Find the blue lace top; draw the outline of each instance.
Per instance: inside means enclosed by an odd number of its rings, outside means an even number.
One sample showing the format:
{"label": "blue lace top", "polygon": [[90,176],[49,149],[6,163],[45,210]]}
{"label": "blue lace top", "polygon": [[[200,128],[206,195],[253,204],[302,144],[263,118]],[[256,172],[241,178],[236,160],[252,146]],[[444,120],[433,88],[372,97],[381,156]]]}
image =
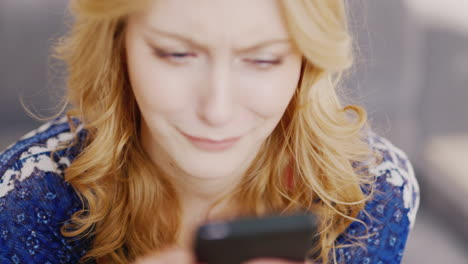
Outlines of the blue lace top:
{"label": "blue lace top", "polygon": [[[0,263],[42,263],[46,264],[59,263],[77,263],[90,247],[91,239],[72,239],[62,236],[60,229],[64,222],[70,219],[72,214],[82,208],[81,202],[73,188],[63,179],[64,171],[79,153],[87,131],[79,127],[76,132],[80,141],[72,147],[58,151],[51,157],[51,151],[55,149],[59,143],[70,139],[74,136],[71,131],[66,117],[60,117],[43,125],[27,134],[0,154]],[[372,200],[368,201],[364,211],[359,213],[358,219],[367,224],[372,235],[365,240],[365,247],[356,246],[337,249],[337,263],[363,263],[367,264],[400,263],[409,233],[414,223],[419,204],[419,189],[410,163],[403,152],[396,148],[384,138],[374,135],[370,136],[370,145],[382,153],[383,158],[381,163],[371,171],[377,176],[376,187],[377,193]],[[364,225],[354,221],[344,233],[353,236],[361,236],[367,234]],[[337,244],[345,244],[347,236],[343,235],[338,238]]]}

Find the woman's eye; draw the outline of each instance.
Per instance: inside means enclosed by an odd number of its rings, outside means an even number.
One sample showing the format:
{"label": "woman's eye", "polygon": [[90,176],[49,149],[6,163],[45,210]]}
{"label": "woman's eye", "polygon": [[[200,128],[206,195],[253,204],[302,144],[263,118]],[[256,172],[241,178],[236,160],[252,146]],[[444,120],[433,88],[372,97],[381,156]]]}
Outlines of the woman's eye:
{"label": "woman's eye", "polygon": [[247,60],[250,62],[254,64],[255,64],[255,66],[262,68],[268,68],[272,66],[281,64],[282,61],[280,59],[270,60],[252,59],[251,60]]}
{"label": "woman's eye", "polygon": [[191,54],[189,53],[168,53],[164,55],[168,57],[179,58],[185,58],[191,56]]}
{"label": "woman's eye", "polygon": [[195,57],[195,55],[194,53],[184,52],[167,52],[162,50],[156,49],[154,49],[155,54],[160,58],[168,60],[172,62],[182,62],[191,57]]}

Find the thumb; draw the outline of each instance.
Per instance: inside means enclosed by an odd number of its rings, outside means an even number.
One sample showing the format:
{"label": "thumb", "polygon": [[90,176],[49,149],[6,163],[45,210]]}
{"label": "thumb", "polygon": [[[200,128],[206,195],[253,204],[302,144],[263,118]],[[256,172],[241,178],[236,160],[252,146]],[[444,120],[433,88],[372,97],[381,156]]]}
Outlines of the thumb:
{"label": "thumb", "polygon": [[133,264],[187,264],[191,264],[195,263],[193,255],[187,250],[179,248],[170,248],[154,254],[148,255],[137,259]]}
{"label": "thumb", "polygon": [[289,261],[287,260],[279,259],[263,258],[260,258],[256,259],[250,260],[241,264],[303,264],[304,262]]}

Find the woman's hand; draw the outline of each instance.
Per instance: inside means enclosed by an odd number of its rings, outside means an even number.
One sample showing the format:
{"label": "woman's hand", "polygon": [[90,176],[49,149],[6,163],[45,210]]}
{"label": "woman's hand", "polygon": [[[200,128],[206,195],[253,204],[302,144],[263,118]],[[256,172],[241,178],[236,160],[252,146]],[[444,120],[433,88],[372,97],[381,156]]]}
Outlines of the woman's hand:
{"label": "woman's hand", "polygon": [[180,248],[171,248],[161,252],[157,254],[145,256],[137,259],[133,264],[195,264],[195,258],[191,252],[187,250]]}
{"label": "woman's hand", "polygon": [[298,262],[290,261],[279,259],[271,259],[264,258],[260,259],[256,259],[245,262],[242,264],[302,264],[305,262]]}
{"label": "woman's hand", "polygon": [[[171,248],[157,254],[145,256],[146,257],[139,258],[131,264],[196,264],[195,258],[192,253],[188,250],[180,248]],[[300,264],[304,262],[295,262],[278,259],[271,259],[263,258],[261,259],[256,259],[245,262],[242,264]]]}

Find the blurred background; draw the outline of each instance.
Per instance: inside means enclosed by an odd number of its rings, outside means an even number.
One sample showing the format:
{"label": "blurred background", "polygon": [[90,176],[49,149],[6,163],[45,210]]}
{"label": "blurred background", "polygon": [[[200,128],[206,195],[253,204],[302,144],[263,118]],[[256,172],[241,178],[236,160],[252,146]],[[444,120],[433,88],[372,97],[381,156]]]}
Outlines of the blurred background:
{"label": "blurred background", "polygon": [[[468,197],[468,0],[346,0],[350,7],[351,29],[355,35],[357,52],[356,65],[347,78],[346,85],[355,102],[362,104],[367,108],[374,129],[406,152],[412,160],[421,189],[421,204],[416,223],[409,239],[403,263],[446,263],[457,264],[468,263],[468,205],[466,201]],[[49,58],[51,45],[66,29],[67,20],[66,7],[68,0],[0,0],[0,152],[24,134],[41,124],[29,117],[23,109],[20,98],[29,109],[46,116],[55,113],[64,89],[64,76],[63,65]]]}

